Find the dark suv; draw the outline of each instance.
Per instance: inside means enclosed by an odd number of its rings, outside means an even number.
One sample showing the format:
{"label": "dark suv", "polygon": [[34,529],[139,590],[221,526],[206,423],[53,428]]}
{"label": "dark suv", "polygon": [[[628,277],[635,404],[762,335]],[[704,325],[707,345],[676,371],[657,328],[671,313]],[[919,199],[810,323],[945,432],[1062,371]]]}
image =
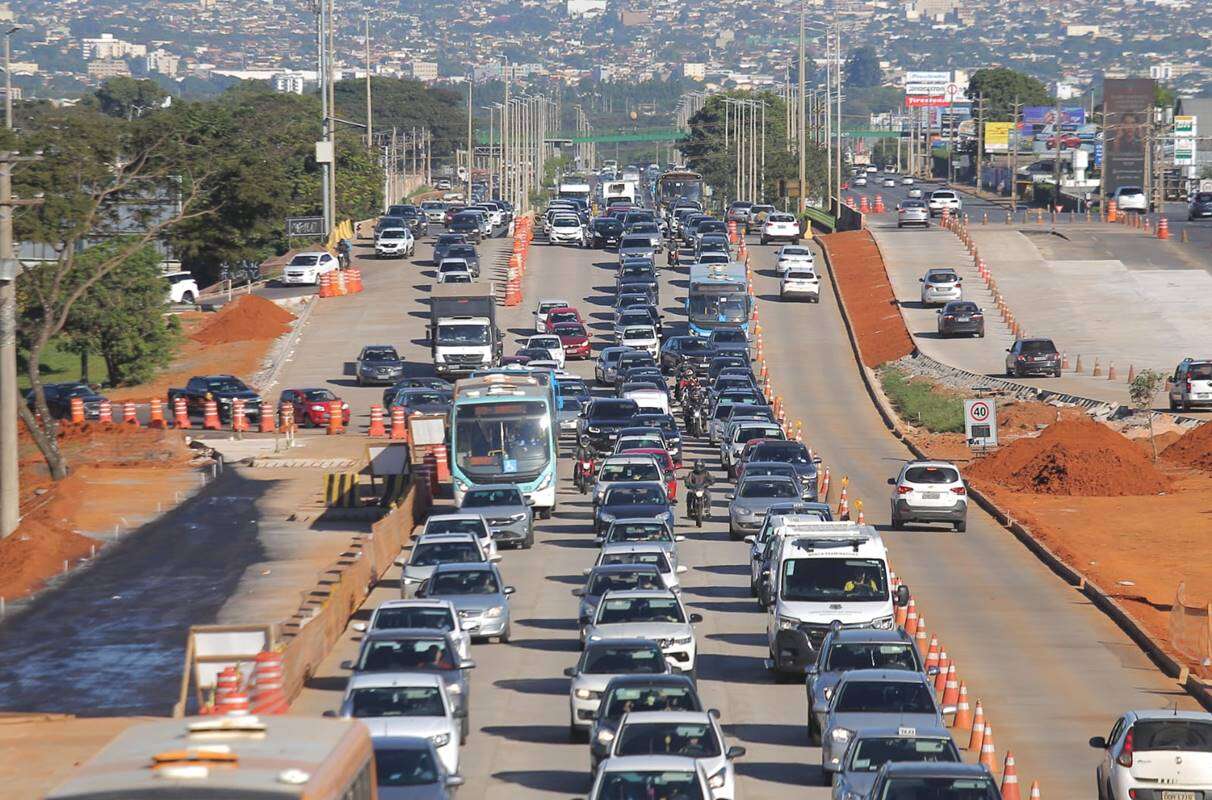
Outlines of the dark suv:
{"label": "dark suv", "polygon": [[1051,339],[1043,338],[1017,339],[1008,350],[1005,365],[1007,377],[1022,377],[1031,375],[1061,377],[1061,356]]}
{"label": "dark suv", "polygon": [[610,246],[618,246],[623,234],[623,224],[617,219],[610,217],[600,217],[593,220],[591,225],[592,241],[592,247],[601,249]]}
{"label": "dark suv", "polygon": [[1212,192],[1197,192],[1192,197],[1189,203],[1188,210],[1188,220],[1192,221],[1196,219],[1212,217]]}
{"label": "dark suv", "polygon": [[588,440],[588,445],[598,452],[610,452],[613,448],[620,429],[633,425],[632,420],[638,412],[638,406],[635,401],[627,399],[593,399],[583,413],[583,418],[580,432],[582,437]]}
{"label": "dark suv", "polygon": [[975,336],[979,338],[985,335],[983,310],[971,301],[956,300],[947,302],[944,307],[937,312],[937,331],[939,336],[945,338],[962,334]]}

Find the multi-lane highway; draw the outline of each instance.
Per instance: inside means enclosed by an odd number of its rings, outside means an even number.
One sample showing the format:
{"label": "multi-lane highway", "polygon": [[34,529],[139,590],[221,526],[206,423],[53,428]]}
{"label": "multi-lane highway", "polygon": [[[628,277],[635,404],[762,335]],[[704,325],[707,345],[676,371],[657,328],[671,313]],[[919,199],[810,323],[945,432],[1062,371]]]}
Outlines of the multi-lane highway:
{"label": "multi-lane highway", "polygon": [[[1047,797],[1092,797],[1091,775],[1099,754],[1088,747],[1087,738],[1104,732],[1123,709],[1188,702],[1113,624],[1052,574],[988,517],[973,508],[965,535],[932,531],[884,532],[897,573],[910,585],[932,632],[937,632],[973,695],[983,700],[1001,749],[1012,747],[1022,776],[1040,781]],[[588,502],[571,489],[569,460],[563,459],[560,505],[554,519],[538,523],[536,547],[528,551],[506,551],[500,569],[513,586],[513,642],[473,645],[471,736],[463,752],[464,797],[568,796],[583,793],[589,785],[587,746],[568,742],[568,681],[561,673],[577,659],[574,589],[594,557]],[[706,704],[720,709],[729,741],[749,749],[738,765],[740,797],[828,796],[820,782],[819,751],[806,745],[803,686],[775,682],[765,669],[765,618],[747,592],[746,546],[729,541],[721,520],[725,510],[722,492],[716,492],[716,519],[700,531],[681,524],[684,598],[705,620],[697,626],[700,691]],[[838,476],[849,475],[851,499],[864,499],[868,521],[887,523],[887,480],[910,454],[884,429],[862,386],[831,289],[824,286],[820,305],[779,302],[772,247],[751,249],[767,355],[776,391],[786,399],[791,418],[803,420],[806,439]],[[606,344],[615,256],[607,252],[535,244],[526,274],[523,305],[500,310],[512,342],[532,331],[531,305],[540,294],[573,297],[590,323],[597,349]],[[430,271],[423,247],[416,262],[363,262],[368,290],[399,309],[396,343],[419,340]],[[314,714],[337,707],[345,675],[338,665],[357,651],[353,631],[332,654],[295,705],[293,713]],[[679,323],[686,285],[685,271],[663,271],[661,305],[668,321]],[[388,334],[349,318],[345,336],[350,350]],[[399,595],[394,572],[367,605]],[[687,457],[716,458],[705,444],[691,441]],[[572,370],[591,378],[591,362],[569,362]],[[414,343],[408,357],[423,358]],[[501,242],[483,245],[491,254]]]}

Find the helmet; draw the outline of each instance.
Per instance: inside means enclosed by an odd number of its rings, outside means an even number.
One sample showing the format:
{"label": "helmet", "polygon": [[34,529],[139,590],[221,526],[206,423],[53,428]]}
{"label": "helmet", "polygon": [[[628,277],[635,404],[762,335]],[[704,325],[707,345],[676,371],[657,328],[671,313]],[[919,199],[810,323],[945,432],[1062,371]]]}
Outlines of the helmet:
{"label": "helmet", "polygon": [[695,459],[693,470],[696,472],[702,472],[706,470],[704,462],[700,459]]}

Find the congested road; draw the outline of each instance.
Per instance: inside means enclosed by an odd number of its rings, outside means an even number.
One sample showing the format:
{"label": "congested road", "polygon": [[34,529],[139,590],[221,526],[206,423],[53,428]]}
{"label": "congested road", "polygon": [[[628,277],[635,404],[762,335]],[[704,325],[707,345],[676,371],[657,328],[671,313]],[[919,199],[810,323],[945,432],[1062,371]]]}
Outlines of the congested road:
{"label": "congested road", "polygon": [[[929,530],[884,533],[896,572],[909,584],[923,613],[996,727],[999,752],[1013,748],[1021,776],[1040,781],[1047,797],[1092,797],[1091,773],[1099,755],[1086,745],[1124,709],[1187,702],[1124,635],[1081,596],[1060,582],[1010,535],[973,506],[965,535]],[[505,552],[500,570],[512,586],[513,641],[473,645],[471,734],[462,754],[463,797],[570,796],[589,790],[588,748],[568,738],[568,679],[561,673],[577,659],[574,589],[595,557],[588,501],[571,487],[571,463],[565,448],[558,510],[553,519],[539,522],[534,550]],[[707,707],[719,708],[728,742],[749,750],[737,763],[739,798],[785,797],[788,788],[807,797],[828,797],[819,768],[819,750],[806,746],[804,689],[797,683],[778,684],[766,670],[765,617],[748,593],[746,546],[727,539],[723,491],[715,492],[715,519],[697,531],[679,515],[680,560],[691,569],[682,579],[684,600],[705,619],[697,625],[699,690]],[[868,521],[881,526],[888,521],[886,480],[910,454],[886,432],[863,388],[826,273],[820,305],[779,302],[772,247],[751,247],[767,359],[777,392],[786,399],[790,418],[803,421],[805,439],[837,476],[848,475],[851,500],[864,499]],[[533,329],[532,306],[541,295],[572,297],[587,319],[597,350],[607,343],[616,256],[610,252],[551,247],[536,241],[527,267],[522,306],[501,309],[501,326],[508,331],[507,354]],[[391,339],[410,342],[408,359],[420,358],[427,245],[413,263],[363,263],[368,285],[400,308],[401,329]],[[338,665],[357,651],[356,633],[349,632],[293,707],[296,713],[316,714],[337,707],[346,674]],[[684,323],[685,271],[663,270],[661,304],[667,323]],[[690,439],[686,458],[702,457],[718,468],[716,449]],[[395,570],[366,606],[398,596]],[[358,344],[382,340],[381,331],[362,331],[352,319],[349,338]],[[592,362],[569,362],[569,370],[592,379]],[[487,256],[503,247],[496,241],[481,246]]]}

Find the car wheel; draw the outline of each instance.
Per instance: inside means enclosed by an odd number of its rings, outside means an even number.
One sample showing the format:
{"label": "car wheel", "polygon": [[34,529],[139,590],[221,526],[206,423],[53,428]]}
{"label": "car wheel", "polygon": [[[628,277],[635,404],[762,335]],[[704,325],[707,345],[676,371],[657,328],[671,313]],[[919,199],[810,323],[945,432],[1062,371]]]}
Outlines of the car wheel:
{"label": "car wheel", "polygon": [[580,730],[575,724],[570,722],[569,729],[569,738],[571,742],[578,743],[587,740],[587,733]]}
{"label": "car wheel", "polygon": [[768,239],[764,236],[762,236],[760,240],[760,244],[764,246],[768,244]]}
{"label": "car wheel", "polygon": [[966,532],[966,520],[961,520],[953,524],[955,532],[961,533]]}
{"label": "car wheel", "polygon": [[188,291],[182,294],[182,303],[191,305],[196,302],[196,298],[193,292]]}
{"label": "car wheel", "polygon": [[550,519],[552,516],[552,508],[543,508],[538,511],[540,519]]}
{"label": "car wheel", "polygon": [[1059,378],[1063,375],[1061,369],[1058,369],[1053,373],[1054,377]]}
{"label": "car wheel", "polygon": [[810,746],[819,746],[821,743],[821,733],[816,722],[815,716],[809,708],[808,734],[808,738]]}

